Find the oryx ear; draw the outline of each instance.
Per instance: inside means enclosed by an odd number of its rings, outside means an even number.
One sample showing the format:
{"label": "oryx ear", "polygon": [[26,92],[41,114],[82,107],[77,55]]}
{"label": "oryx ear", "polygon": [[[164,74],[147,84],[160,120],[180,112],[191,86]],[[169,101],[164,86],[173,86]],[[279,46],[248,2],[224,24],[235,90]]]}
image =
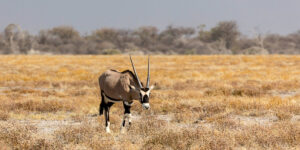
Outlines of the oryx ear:
{"label": "oryx ear", "polygon": [[137,90],[135,86],[131,85],[129,85],[130,90]]}
{"label": "oryx ear", "polygon": [[156,82],[153,86],[152,84],[149,89],[150,91],[155,88],[156,84]]}

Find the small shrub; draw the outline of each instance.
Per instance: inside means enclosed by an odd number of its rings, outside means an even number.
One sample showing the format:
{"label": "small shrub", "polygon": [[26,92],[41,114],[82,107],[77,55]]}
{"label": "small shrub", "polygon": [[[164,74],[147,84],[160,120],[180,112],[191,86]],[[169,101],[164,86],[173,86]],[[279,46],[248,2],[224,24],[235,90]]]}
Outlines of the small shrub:
{"label": "small shrub", "polygon": [[9,119],[9,117],[10,117],[8,112],[6,111],[0,110],[0,120],[1,120],[5,121]]}
{"label": "small shrub", "polygon": [[276,112],[276,116],[279,120],[284,121],[282,120],[287,120],[287,121],[291,120],[292,116],[292,114],[286,111],[285,112],[278,110],[280,111]]}
{"label": "small shrub", "polygon": [[49,112],[66,111],[74,111],[76,107],[67,101],[49,100],[36,101],[34,100],[28,100],[30,101],[23,102],[19,102],[10,104],[9,107],[11,107],[10,110],[20,109],[21,110],[32,111],[45,112]]}
{"label": "small shrub", "polygon": [[102,51],[102,54],[107,55],[112,55],[121,54],[121,51],[117,49],[106,49]]}

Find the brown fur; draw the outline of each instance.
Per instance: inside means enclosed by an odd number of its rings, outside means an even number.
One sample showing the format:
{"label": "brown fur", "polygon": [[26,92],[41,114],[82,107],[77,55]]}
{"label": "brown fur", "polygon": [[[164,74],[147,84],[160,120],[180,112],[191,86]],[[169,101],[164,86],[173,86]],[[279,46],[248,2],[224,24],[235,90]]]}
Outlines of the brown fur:
{"label": "brown fur", "polygon": [[134,99],[138,99],[139,97],[139,93],[133,90],[130,90],[130,85],[135,86],[133,87],[139,88],[136,77],[130,70],[126,70],[122,72],[119,72],[111,69],[106,71],[99,77],[99,84],[102,91],[108,96],[115,99],[121,99],[125,101],[131,101]]}

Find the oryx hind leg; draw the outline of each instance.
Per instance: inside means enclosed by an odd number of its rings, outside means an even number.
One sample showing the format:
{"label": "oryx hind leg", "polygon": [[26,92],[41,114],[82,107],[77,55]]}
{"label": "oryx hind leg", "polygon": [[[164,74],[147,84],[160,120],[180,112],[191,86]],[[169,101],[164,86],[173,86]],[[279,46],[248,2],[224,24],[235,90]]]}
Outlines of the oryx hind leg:
{"label": "oryx hind leg", "polygon": [[124,110],[124,115],[123,120],[121,126],[121,132],[123,133],[125,129],[124,129],[126,122],[127,119],[128,121],[129,127],[131,124],[131,116],[130,109],[133,102],[130,102],[124,101],[123,104],[125,111]]}
{"label": "oryx hind leg", "polygon": [[106,105],[104,106],[105,112],[105,120],[106,132],[109,133],[110,133],[110,124],[109,113],[110,107],[115,103],[109,102],[107,103],[103,103]]}

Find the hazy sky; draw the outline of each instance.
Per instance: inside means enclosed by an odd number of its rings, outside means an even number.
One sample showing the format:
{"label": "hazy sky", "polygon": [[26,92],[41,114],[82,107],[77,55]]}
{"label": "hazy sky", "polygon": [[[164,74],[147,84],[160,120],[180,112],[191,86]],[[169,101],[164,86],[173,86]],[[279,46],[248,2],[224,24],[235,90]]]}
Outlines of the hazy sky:
{"label": "hazy sky", "polygon": [[286,34],[300,30],[300,0],[46,0],[0,0],[0,30],[2,31],[8,24],[13,23],[19,24],[23,29],[35,34],[41,29],[46,29],[61,25],[71,25],[82,33],[89,33],[94,30],[103,27],[110,27],[127,29],[131,29],[146,25],[152,25],[162,29],[169,25],[196,27],[201,24],[206,24],[208,28],[215,26],[217,22],[227,20],[236,20],[240,29],[244,34],[250,35],[255,33],[255,28],[259,28],[260,32],[265,33],[269,32],[274,33]]}

